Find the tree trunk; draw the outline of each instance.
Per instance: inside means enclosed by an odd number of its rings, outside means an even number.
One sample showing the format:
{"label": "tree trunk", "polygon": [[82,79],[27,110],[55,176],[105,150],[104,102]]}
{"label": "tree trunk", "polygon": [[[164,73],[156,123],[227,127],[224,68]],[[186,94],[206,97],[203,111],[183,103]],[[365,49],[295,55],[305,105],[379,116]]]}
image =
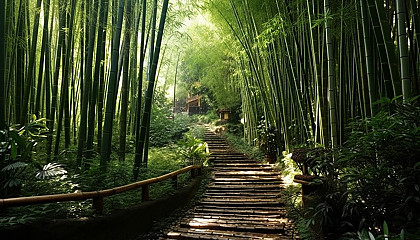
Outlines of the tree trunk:
{"label": "tree trunk", "polygon": [[91,14],[90,21],[90,27],[88,50],[86,58],[86,65],[84,81],[83,97],[82,98],[81,113],[79,129],[78,141],[78,147],[77,162],[79,166],[82,166],[82,162],[84,150],[84,146],[86,138],[87,128],[88,106],[90,94],[92,86],[92,78],[93,58],[95,38],[98,15],[99,0],[94,0],[93,6],[93,10]]}
{"label": "tree trunk", "polygon": [[[143,117],[141,122],[140,135],[140,154],[142,153],[144,146],[145,139],[146,133],[150,128],[150,116],[153,96],[157,67],[161,46],[163,34],[166,18],[167,9],[168,9],[169,0],[164,0],[161,14],[159,27],[159,31],[157,36],[155,49],[153,55],[153,59],[150,72],[148,78],[149,79],[148,88],[145,97],[145,104]],[[134,179],[137,180],[139,167],[139,162],[135,162],[134,169],[133,174],[134,172]]]}
{"label": "tree trunk", "polygon": [[365,61],[367,73],[367,77],[369,93],[369,100],[371,112],[371,116],[374,116],[376,112],[376,108],[373,103],[377,100],[375,85],[374,73],[371,46],[372,48],[372,42],[371,37],[369,31],[369,23],[368,19],[367,8],[365,0],[360,0],[360,7],[363,35],[364,45]]}
{"label": "tree trunk", "polygon": [[108,87],[108,91],[106,104],[105,119],[103,130],[100,165],[105,166],[108,161],[110,157],[111,152],[112,129],[115,109],[116,101],[116,96],[118,89],[118,81],[117,76],[118,68],[119,50],[121,35],[121,31],[123,19],[124,7],[124,0],[119,0],[118,20],[114,36],[113,35],[113,40],[111,58],[111,64],[109,82]]}
{"label": "tree trunk", "polygon": [[[108,11],[108,5],[109,5],[107,0],[102,0],[101,3],[99,13],[99,23],[97,39],[97,45],[96,56],[94,77],[94,81],[89,106],[88,127],[87,150],[87,157],[89,160],[92,156],[95,125],[95,107],[98,97],[99,85],[104,83],[99,80],[102,80],[105,52],[106,30],[106,26]],[[100,109],[98,104],[98,113],[101,112],[102,114],[102,109]],[[98,125],[102,125],[98,117]]]}
{"label": "tree trunk", "polygon": [[[146,18],[147,2],[146,0],[142,0],[142,24],[141,28],[140,51],[140,64],[138,78],[137,103],[136,101],[136,114],[135,133],[136,139],[135,158],[135,162],[139,162],[138,163],[137,167],[139,167],[141,162],[141,156],[140,151],[142,151],[140,148],[140,126],[141,112],[142,94],[143,72],[145,53],[144,48],[145,50],[145,34]],[[133,167],[136,168],[136,165]],[[135,170],[133,171],[137,171],[139,170]]]}
{"label": "tree trunk", "polygon": [[41,101],[42,87],[45,65],[46,58],[45,54],[47,46],[48,30],[49,23],[50,1],[48,0],[44,0],[43,3],[44,15],[44,19],[43,34],[41,48],[40,59],[38,73],[38,82],[36,90],[37,90],[36,96],[35,109],[35,113],[37,117],[41,117],[43,115],[41,109],[42,109],[41,105]]}
{"label": "tree trunk", "polygon": [[[59,149],[61,138],[61,134],[63,122],[64,115],[68,116],[66,121],[68,121],[69,109],[68,110],[69,105],[68,100],[69,102],[69,72],[71,71],[70,66],[70,57],[73,47],[72,43],[73,35],[74,18],[76,6],[76,0],[71,0],[71,10],[67,25],[68,31],[67,39],[66,44],[63,50],[63,58],[62,79],[60,95],[60,102],[59,115],[57,124],[58,124],[57,128],[55,145],[54,156],[54,162],[59,154]],[[65,148],[69,147],[69,139],[67,139],[69,135],[69,129],[67,129],[66,134]]]}
{"label": "tree trunk", "polygon": [[20,120],[22,119],[21,114],[22,105],[24,104],[23,99],[24,95],[25,77],[25,51],[27,48],[25,42],[27,38],[26,33],[25,14],[26,10],[25,9],[26,5],[24,0],[20,1],[18,16],[17,27],[17,38],[15,39],[16,49],[17,49],[16,56],[15,82],[15,98],[14,96],[15,104],[15,123],[25,124]]}
{"label": "tree trunk", "polygon": [[[146,129],[141,129],[147,126],[147,121],[143,124],[143,120],[146,115],[145,111],[146,109],[144,107],[144,112],[142,117],[138,117],[142,119],[142,123],[137,126],[138,130],[138,136],[136,144],[136,152],[134,166],[133,171],[134,179],[136,179],[138,175],[139,168],[144,164],[143,159],[145,146],[146,136]],[[150,28],[152,32],[151,33],[150,41],[149,54],[148,67],[146,75],[146,81],[149,82],[150,87],[150,73],[152,62],[154,52],[155,36],[156,29],[157,7],[157,0],[153,0],[153,12],[151,16],[151,24]],[[148,88],[145,97],[146,101],[146,96],[150,90],[148,86]],[[150,114],[150,110],[149,112],[148,114]],[[142,135],[142,131],[144,131],[143,133]]]}
{"label": "tree trunk", "polygon": [[[65,29],[65,16],[66,16],[64,7],[60,8],[59,31],[59,35],[57,48],[54,74],[53,78],[52,95],[50,115],[49,124],[48,123],[49,132],[47,146],[47,161],[50,162],[53,140],[53,132],[55,124],[55,115],[57,106],[58,88],[59,75],[60,69],[62,50],[62,46],[64,42],[65,32],[64,27]],[[62,0],[60,6],[64,6],[65,2]]]}
{"label": "tree trunk", "polygon": [[408,47],[406,27],[406,22],[405,24],[406,16],[404,2],[406,2],[402,0],[396,0],[396,4],[398,24],[398,42],[399,52],[401,75],[403,101],[406,102],[410,99],[411,95],[411,82],[409,68],[409,60]]}
{"label": "tree trunk", "polygon": [[124,49],[123,77],[121,95],[121,104],[120,127],[120,144],[119,155],[120,161],[125,161],[126,143],[127,119],[128,102],[130,81],[129,77],[130,55],[130,42],[131,20],[132,22],[131,15],[131,0],[127,0],[126,9],[126,21],[124,39],[125,44]]}
{"label": "tree trunk", "polygon": [[[335,71],[335,67],[333,51],[333,43],[331,33],[330,21],[326,17],[325,28],[325,34],[327,47],[328,77],[328,97],[329,115],[330,119],[331,139],[331,145],[334,149],[336,147],[338,142],[337,129],[337,125],[336,102],[336,88]],[[324,0],[324,12],[326,15],[329,11],[329,0]]]}
{"label": "tree trunk", "polygon": [[[5,92],[6,88],[5,79],[5,71],[6,63],[5,58],[6,54],[5,34],[0,34],[0,130],[3,130],[7,128],[6,121],[6,107],[7,107],[5,99]],[[5,33],[5,0],[0,0],[0,33]],[[0,164],[3,162],[4,158],[4,154],[0,154]],[[4,136],[0,135],[1,139],[0,140],[4,142]]]}
{"label": "tree trunk", "polygon": [[35,81],[34,75],[35,63],[35,58],[37,49],[38,35],[39,21],[40,17],[41,7],[42,0],[37,0],[36,7],[35,15],[34,17],[32,37],[32,44],[29,59],[28,73],[26,76],[24,92],[23,102],[21,110],[21,118],[20,123],[25,124],[27,120],[28,110],[28,105],[31,92],[33,85]]}

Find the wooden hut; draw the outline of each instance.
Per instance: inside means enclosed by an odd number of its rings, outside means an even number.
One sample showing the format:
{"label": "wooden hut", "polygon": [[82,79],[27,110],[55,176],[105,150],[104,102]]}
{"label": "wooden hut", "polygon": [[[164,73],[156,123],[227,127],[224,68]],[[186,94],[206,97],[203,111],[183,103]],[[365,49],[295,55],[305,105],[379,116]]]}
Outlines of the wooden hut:
{"label": "wooden hut", "polygon": [[202,96],[200,95],[197,95],[187,98],[186,104],[186,108],[189,115],[192,115],[201,113],[201,100]]}
{"label": "wooden hut", "polygon": [[218,108],[217,113],[219,117],[219,120],[225,120],[225,121],[230,119],[230,115],[231,113],[230,109],[219,109]]}

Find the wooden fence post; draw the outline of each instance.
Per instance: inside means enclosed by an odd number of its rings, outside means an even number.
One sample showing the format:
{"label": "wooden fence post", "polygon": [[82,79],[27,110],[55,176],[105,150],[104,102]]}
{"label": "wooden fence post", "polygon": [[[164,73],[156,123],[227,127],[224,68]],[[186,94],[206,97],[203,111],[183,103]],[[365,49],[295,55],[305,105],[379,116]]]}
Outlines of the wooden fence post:
{"label": "wooden fence post", "polygon": [[102,214],[103,212],[103,197],[97,197],[93,198],[93,204],[94,212],[98,214]]}
{"label": "wooden fence post", "polygon": [[195,178],[196,176],[196,169],[191,169],[191,178]]}
{"label": "wooden fence post", "polygon": [[178,175],[177,175],[173,177],[172,180],[172,184],[174,189],[177,189],[178,187]]}
{"label": "wooden fence post", "polygon": [[148,201],[149,199],[149,185],[144,185],[146,186],[142,186],[142,202]]}

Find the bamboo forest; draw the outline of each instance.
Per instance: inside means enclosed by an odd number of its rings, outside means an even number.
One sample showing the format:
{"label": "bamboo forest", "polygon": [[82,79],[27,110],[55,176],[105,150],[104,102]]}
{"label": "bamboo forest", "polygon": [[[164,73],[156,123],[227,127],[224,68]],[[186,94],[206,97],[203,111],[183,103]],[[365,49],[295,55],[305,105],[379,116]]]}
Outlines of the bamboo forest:
{"label": "bamboo forest", "polygon": [[420,239],[420,15],[419,0],[0,0],[0,239],[134,239],[220,239],[389,240]]}

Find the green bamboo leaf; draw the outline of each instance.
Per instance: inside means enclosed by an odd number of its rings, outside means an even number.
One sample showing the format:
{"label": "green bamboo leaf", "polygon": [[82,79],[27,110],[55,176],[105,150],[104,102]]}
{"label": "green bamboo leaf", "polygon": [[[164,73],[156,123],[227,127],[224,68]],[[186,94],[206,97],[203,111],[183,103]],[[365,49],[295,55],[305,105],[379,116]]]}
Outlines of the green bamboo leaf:
{"label": "green bamboo leaf", "polygon": [[386,240],[388,240],[389,236],[389,231],[388,226],[386,221],[385,220],[383,224],[384,238]]}
{"label": "green bamboo leaf", "polygon": [[42,169],[36,173],[36,178],[42,179],[46,179],[60,175],[66,174],[67,172],[63,167],[61,164],[55,163],[49,163],[45,165],[44,165]]}
{"label": "green bamboo leaf", "polygon": [[14,170],[19,168],[26,167],[28,164],[24,162],[18,161],[19,162],[15,162],[4,167],[1,171],[5,172],[6,171]]}
{"label": "green bamboo leaf", "polygon": [[12,159],[16,159],[17,155],[17,149],[16,142],[13,140],[12,139],[11,146],[11,157]]}
{"label": "green bamboo leaf", "polygon": [[25,139],[16,131],[10,131],[9,133],[9,137],[16,143],[21,147],[25,147],[26,143]]}

